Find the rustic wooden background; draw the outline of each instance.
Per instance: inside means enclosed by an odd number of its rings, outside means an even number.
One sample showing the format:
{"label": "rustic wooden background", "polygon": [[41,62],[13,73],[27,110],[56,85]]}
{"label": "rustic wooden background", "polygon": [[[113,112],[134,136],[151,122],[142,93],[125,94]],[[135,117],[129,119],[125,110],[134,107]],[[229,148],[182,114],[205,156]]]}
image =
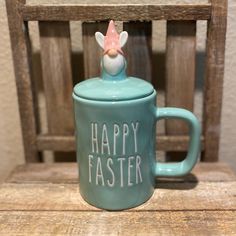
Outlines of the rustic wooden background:
{"label": "rustic wooden background", "polygon": [[[9,19],[9,24],[19,99],[26,161],[40,161],[43,157],[37,152],[47,150],[67,152],[75,150],[73,119],[73,112],[71,96],[73,84],[82,79],[99,74],[99,58],[100,52],[95,42],[93,34],[97,30],[104,31],[107,23],[103,21],[105,17],[124,21],[123,28],[131,33],[127,47],[129,73],[151,81],[155,86],[162,81],[164,85],[166,106],[176,106],[193,110],[194,106],[196,59],[196,24],[197,20],[207,21],[207,37],[203,93],[204,97],[203,110],[203,131],[201,140],[203,153],[200,160],[207,161],[217,161],[219,149],[220,119],[222,100],[225,37],[226,27],[227,1],[212,0],[211,2],[201,1],[194,3],[173,3],[166,5],[162,3],[141,5],[131,3],[127,5],[107,3],[102,6],[98,4],[84,5],[41,5],[27,4],[22,0],[11,0],[6,2]],[[157,148],[168,152],[169,160],[181,160],[183,156],[180,151],[186,151],[188,143],[187,128],[181,121],[167,121],[163,135],[158,135]],[[46,133],[42,132],[42,125],[39,118],[40,111],[39,106],[38,86],[33,76],[32,43],[29,27],[29,21],[38,21],[42,83],[43,93],[45,97],[47,126]],[[154,63],[152,49],[152,26],[153,20],[166,20],[166,41],[164,71],[159,75],[166,75],[161,78],[153,74]],[[80,72],[73,72],[71,52],[70,21],[80,21],[84,22],[82,26],[83,44],[83,63],[78,64],[82,73],[79,79],[72,76]],[[60,153],[55,153],[56,160],[65,160]],[[101,22],[86,23],[84,21],[100,21]],[[66,154],[66,160],[71,159]]]}

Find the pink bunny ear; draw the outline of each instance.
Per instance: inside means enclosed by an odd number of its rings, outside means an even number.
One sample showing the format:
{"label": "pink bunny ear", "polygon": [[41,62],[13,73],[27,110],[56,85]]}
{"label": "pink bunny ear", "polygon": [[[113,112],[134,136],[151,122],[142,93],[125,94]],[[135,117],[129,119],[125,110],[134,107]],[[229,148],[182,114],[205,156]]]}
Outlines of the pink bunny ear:
{"label": "pink bunny ear", "polygon": [[113,21],[112,19],[109,23],[109,24],[105,38],[104,43],[104,54],[105,54],[111,49],[116,49],[119,53],[124,54],[121,48],[119,37],[120,37],[115,28],[115,26]]}

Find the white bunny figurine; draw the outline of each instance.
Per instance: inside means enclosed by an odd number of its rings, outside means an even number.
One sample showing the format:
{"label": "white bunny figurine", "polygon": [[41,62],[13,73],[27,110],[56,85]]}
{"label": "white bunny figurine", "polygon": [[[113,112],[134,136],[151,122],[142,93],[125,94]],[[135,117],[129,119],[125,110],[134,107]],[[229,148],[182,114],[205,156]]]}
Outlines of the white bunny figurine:
{"label": "white bunny figurine", "polygon": [[126,64],[126,60],[125,59],[124,54],[121,48],[126,44],[128,38],[128,34],[126,31],[122,31],[119,35],[117,32],[115,28],[114,22],[111,20],[108,27],[107,32],[105,37],[101,32],[97,32],[95,33],[95,37],[97,42],[104,51],[103,52],[103,56],[101,62],[102,71],[102,75],[103,79],[109,78],[110,76],[115,77],[117,77],[117,79],[121,79],[122,75],[125,75]]}

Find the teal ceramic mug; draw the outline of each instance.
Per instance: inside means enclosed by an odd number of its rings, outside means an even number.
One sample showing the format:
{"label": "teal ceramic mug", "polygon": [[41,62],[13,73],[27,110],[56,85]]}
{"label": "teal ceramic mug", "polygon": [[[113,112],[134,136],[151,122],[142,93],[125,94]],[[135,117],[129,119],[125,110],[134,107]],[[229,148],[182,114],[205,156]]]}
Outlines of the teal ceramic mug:
{"label": "teal ceramic mug", "polygon": [[[156,93],[151,84],[143,80],[132,77],[127,77],[125,72],[126,62],[122,54],[109,56],[109,53],[103,56],[101,64],[102,66],[102,73],[100,77],[95,78],[84,81],[76,85],[73,92],[76,129],[76,138],[77,158],[79,165],[79,178],[80,192],[83,198],[89,203],[97,207],[110,210],[118,210],[125,209],[137,206],[148,200],[152,195],[154,191],[156,177],[161,176],[169,177],[185,175],[191,171],[197,161],[199,151],[200,137],[200,126],[198,120],[191,112],[184,109],[176,108],[160,108],[156,107]],[[178,163],[160,163],[156,162],[156,124],[158,120],[168,118],[185,120],[189,125],[190,137],[188,152],[185,160]],[[123,64],[118,60],[120,55],[122,56]],[[111,62],[115,64],[115,68],[110,67]],[[97,41],[102,40],[100,37],[98,34]],[[111,57],[110,59],[105,56]]]}
{"label": "teal ceramic mug", "polygon": [[[154,91],[151,95],[142,98],[125,101],[110,102],[102,101],[93,101],[82,98],[74,94],[75,116],[76,123],[77,149],[77,155],[79,166],[79,176],[80,192],[83,198],[91,204],[100,208],[115,210],[129,208],[139,205],[144,202],[152,196],[155,186],[155,179],[159,176],[179,176],[184,175],[191,171],[197,160],[199,148],[200,127],[196,117],[190,112],[184,109],[172,108],[157,108],[155,105],[156,92]],[[156,137],[155,126],[157,121],[166,118],[176,118],[185,120],[189,124],[190,130],[190,140],[188,154],[184,161],[177,163],[157,163],[155,154],[156,146]]]}

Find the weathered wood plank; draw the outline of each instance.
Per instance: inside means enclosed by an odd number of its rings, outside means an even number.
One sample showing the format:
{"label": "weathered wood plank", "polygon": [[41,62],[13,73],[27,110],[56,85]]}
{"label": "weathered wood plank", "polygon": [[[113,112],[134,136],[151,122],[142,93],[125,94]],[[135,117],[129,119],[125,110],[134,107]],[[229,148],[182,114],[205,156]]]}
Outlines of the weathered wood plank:
{"label": "weathered wood plank", "polygon": [[108,23],[107,22],[103,22],[91,23],[84,22],[82,25],[83,43],[84,68],[85,78],[89,78],[97,76],[101,75],[100,74],[100,62],[102,55],[102,51],[100,47],[97,43],[94,36],[96,31],[102,32],[105,36],[108,25]]}
{"label": "weathered wood plank", "polygon": [[71,93],[72,95],[72,83],[71,60],[71,50],[70,39],[69,22],[39,22],[40,37],[41,55],[42,67],[44,86],[46,101],[48,125],[48,132],[51,134],[59,135],[74,134],[74,126],[72,102]]}
{"label": "weathered wood plank", "polygon": [[224,65],[225,39],[226,35],[227,15],[227,0],[211,0],[212,6],[212,16],[208,23],[207,34],[206,57],[206,74],[204,84],[204,108],[203,106],[204,117],[203,130],[205,138],[205,151],[203,156],[202,154],[202,161],[217,161],[218,159],[220,135],[220,125],[221,115],[222,99],[223,87]]}
{"label": "weathered wood plank", "polygon": [[[195,69],[196,39],[196,21],[167,21],[167,36],[166,69],[166,106],[179,107],[187,109],[191,111],[193,110],[194,97],[195,77]],[[166,120],[166,133],[169,135],[183,135],[188,134],[188,127],[185,121],[178,120]],[[178,161],[185,159],[186,153],[167,152],[167,160]]]}
{"label": "weathered wood plank", "polygon": [[24,23],[21,15],[17,10],[25,4],[25,0],[6,0],[6,6],[8,17],[8,22],[10,34],[12,51],[15,74],[17,90],[19,102],[20,115],[23,140],[25,156],[26,162],[35,162],[39,161],[36,145],[36,131],[37,127],[35,115],[34,105],[34,101],[35,97],[33,93],[33,87],[31,75],[30,54],[29,39],[27,23]]}
{"label": "weathered wood plank", "polygon": [[205,211],[201,212],[197,211],[173,212],[119,212],[58,212],[51,211],[43,212],[36,211],[32,212],[4,212],[0,212],[0,235],[49,235],[53,234],[60,235],[232,235],[236,234],[236,211]]}
{"label": "weathered wood plank", "polygon": [[141,20],[145,20],[149,21],[154,20],[206,20],[210,18],[211,12],[211,5],[206,3],[207,4],[137,4],[96,4],[60,5],[28,5],[22,6],[20,10],[24,20],[29,21],[37,20],[44,21],[79,21],[77,20],[86,21],[99,21],[111,19],[115,19],[118,21]]}
{"label": "weathered wood plank", "polygon": [[141,78],[151,82],[152,78],[152,22],[128,22],[123,24],[123,29],[127,31],[129,35],[129,38],[126,45],[124,49],[128,67],[127,68],[127,74],[133,76]]}
{"label": "weathered wood plank", "polygon": [[[74,151],[75,149],[75,137],[73,136],[66,136],[46,135],[41,135],[37,136],[37,146],[38,150],[45,150],[64,151]],[[189,138],[188,136],[170,136],[158,135],[156,141],[158,149],[159,150],[164,150],[168,151],[172,150],[177,151],[182,151],[187,150]],[[201,148],[204,149],[204,139],[205,138],[201,137]]]}
{"label": "weathered wood plank", "polygon": [[[130,209],[130,211],[136,211],[140,210],[145,211],[159,211],[172,210],[170,211],[185,210],[236,210],[236,181],[232,182],[206,182],[172,183],[157,183],[157,187],[151,199],[144,204],[136,208]],[[79,186],[77,183],[73,184],[55,184],[47,183],[37,184],[31,183],[23,184],[5,183],[0,186],[0,211],[7,210],[55,210],[59,211],[72,210],[83,211],[88,210],[99,211],[101,210],[87,204],[82,198],[79,192]]]}
{"label": "weathered wood plank", "polygon": [[[57,0],[56,3],[55,3],[50,0],[42,0],[40,3],[40,5],[56,4],[57,5],[75,5],[79,4],[79,5],[83,4],[94,5],[98,5],[99,1],[97,3],[92,0],[86,0],[86,2],[83,0],[67,0],[65,4],[64,0]],[[193,3],[193,0],[155,0],[155,4],[166,4],[171,5],[183,4],[188,4],[193,5],[191,4],[200,5],[204,5],[209,3],[208,0],[195,0]],[[102,0],[102,3],[106,5],[107,4],[127,4],[127,1],[125,0],[118,0],[120,1],[114,0]],[[37,0],[28,0],[27,3],[27,5],[35,6],[39,5]],[[154,2],[151,0],[143,0],[142,3],[142,4],[147,5],[151,4]],[[132,4],[137,4],[137,0],[129,0],[129,3]]]}
{"label": "weathered wood plank", "polygon": [[[44,183],[42,182],[51,183],[78,183],[78,167],[77,163],[63,163],[45,164],[42,163],[38,164],[30,164],[18,166],[11,174],[5,182],[12,183]],[[234,173],[227,164],[223,163],[198,163],[191,172],[192,173],[180,178],[165,178],[167,179],[160,178],[156,181],[161,182],[195,182],[199,181],[208,182],[219,182],[236,181],[236,177]]]}

